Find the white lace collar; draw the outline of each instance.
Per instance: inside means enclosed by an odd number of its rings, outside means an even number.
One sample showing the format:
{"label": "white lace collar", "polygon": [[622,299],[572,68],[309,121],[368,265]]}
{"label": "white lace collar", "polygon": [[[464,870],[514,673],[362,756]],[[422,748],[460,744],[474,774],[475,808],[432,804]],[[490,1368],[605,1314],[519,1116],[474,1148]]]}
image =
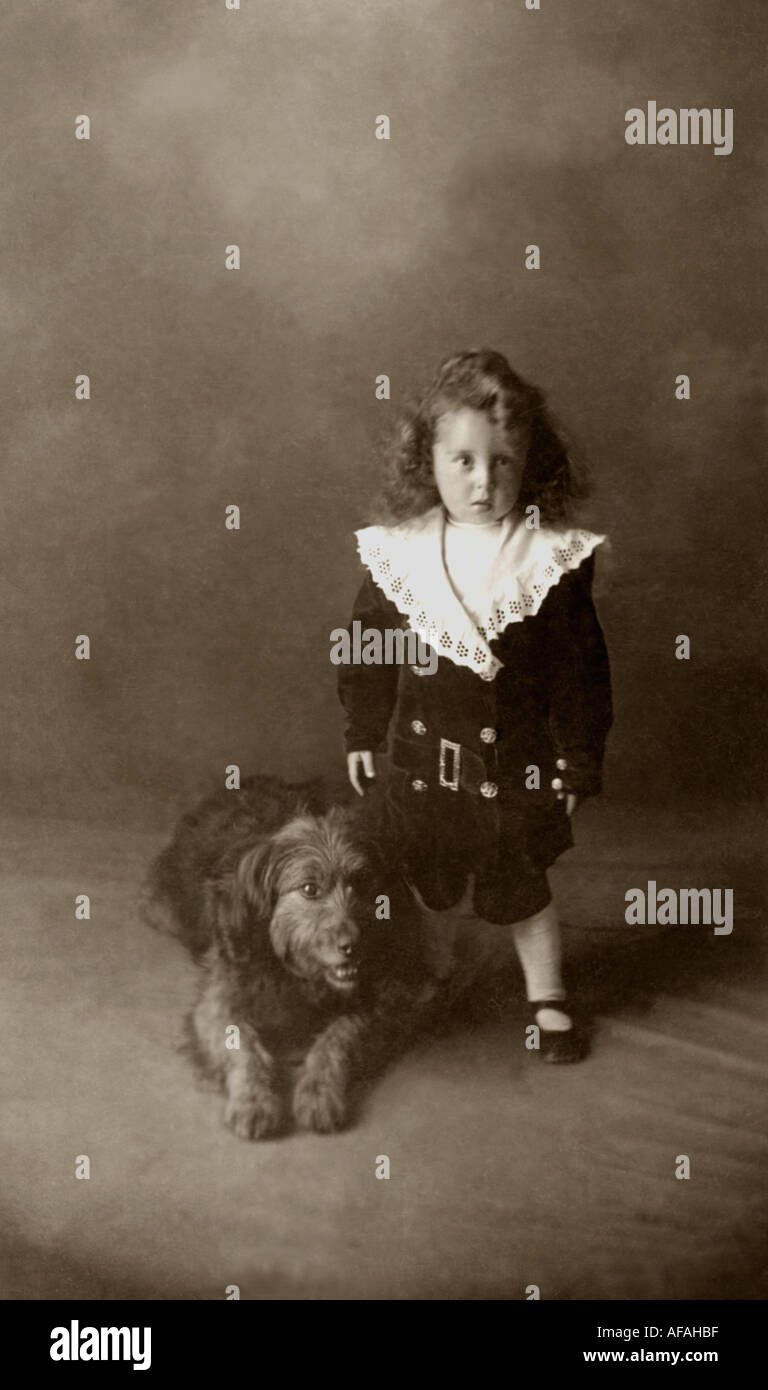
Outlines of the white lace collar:
{"label": "white lace collar", "polygon": [[515,513],[504,519],[500,541],[489,570],[484,598],[486,616],[479,626],[467,612],[451,585],[444,562],[445,511],[440,504],[423,515],[396,526],[369,526],[356,532],[360,557],[385,595],[409,621],[411,629],[437,650],[439,654],[491,681],[503,664],[491,653],[489,644],[509,626],[537,613],[548,591],[569,571],[578,567],[606,537],[576,528],[564,531],[528,529]]}

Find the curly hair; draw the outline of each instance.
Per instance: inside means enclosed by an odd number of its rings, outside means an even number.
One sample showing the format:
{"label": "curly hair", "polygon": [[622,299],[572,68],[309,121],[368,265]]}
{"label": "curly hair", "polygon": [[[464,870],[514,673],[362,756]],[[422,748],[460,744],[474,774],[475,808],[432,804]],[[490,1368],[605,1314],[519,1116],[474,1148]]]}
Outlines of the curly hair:
{"label": "curly hair", "polygon": [[516,374],[502,353],[487,349],[460,352],[445,359],[423,397],[405,414],[387,450],[379,512],[382,521],[395,522],[423,514],[441,501],[433,474],[432,446],[438,421],[446,412],[467,406],[487,413],[492,420],[511,434],[523,428],[530,432],[527,455],[516,506],[519,511],[532,504],[538,506],[542,525],[557,528],[570,523],[575,502],[588,494],[588,483],[584,463],[578,466],[547,410],[543,392]]}

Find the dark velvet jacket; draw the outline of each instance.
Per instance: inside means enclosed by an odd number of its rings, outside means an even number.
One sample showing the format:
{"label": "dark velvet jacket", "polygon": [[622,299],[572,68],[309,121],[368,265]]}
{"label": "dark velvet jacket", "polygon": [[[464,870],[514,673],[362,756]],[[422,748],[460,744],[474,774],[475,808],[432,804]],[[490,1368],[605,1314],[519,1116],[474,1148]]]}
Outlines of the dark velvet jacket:
{"label": "dark velvet jacket", "polygon": [[[590,556],[551,587],[536,614],[510,624],[489,647],[502,666],[492,681],[441,656],[433,675],[418,665],[340,665],[339,694],[347,716],[346,750],[383,750],[395,708],[387,802],[405,873],[431,909],[448,909],[461,898],[470,872],[475,873],[475,908],[487,921],[513,921],[519,881],[539,874],[573,843],[570,820],[558,791],[586,796],[599,792],[605,739],[612,722],[610,672],[605,643],[591,595],[595,556]],[[409,623],[369,575],[358,592],[352,618],[366,629],[409,628]]]}

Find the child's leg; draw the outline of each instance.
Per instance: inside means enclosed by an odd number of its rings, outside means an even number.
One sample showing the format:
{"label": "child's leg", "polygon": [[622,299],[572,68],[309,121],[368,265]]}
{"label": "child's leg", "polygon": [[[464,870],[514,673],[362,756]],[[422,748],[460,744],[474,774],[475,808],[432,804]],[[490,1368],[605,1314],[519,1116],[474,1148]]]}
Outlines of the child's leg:
{"label": "child's leg", "polygon": [[[527,997],[530,1002],[565,1000],[566,994],[562,981],[560,929],[554,903],[550,902],[543,910],[513,926],[513,937],[525,979]],[[547,1008],[536,1010],[536,1023],[546,1031],[566,1031],[572,1027],[572,1020],[564,1010]]]}

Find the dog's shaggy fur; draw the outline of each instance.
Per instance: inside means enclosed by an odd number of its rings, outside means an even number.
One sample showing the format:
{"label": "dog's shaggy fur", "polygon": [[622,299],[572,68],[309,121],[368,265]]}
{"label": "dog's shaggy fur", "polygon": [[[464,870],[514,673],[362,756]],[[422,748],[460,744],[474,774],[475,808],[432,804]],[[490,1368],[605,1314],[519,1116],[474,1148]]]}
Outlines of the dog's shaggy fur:
{"label": "dog's shaggy fur", "polygon": [[[153,864],[148,885],[151,922],[171,928],[204,969],[198,1000],[188,1017],[189,1048],[202,1072],[222,1086],[226,1095],[225,1122],[243,1139],[263,1138],[283,1131],[291,1114],[299,1127],[327,1132],[345,1125],[356,1083],[367,1082],[410,1033],[429,986],[423,963],[419,916],[404,885],[388,869],[377,825],[368,823],[364,809],[329,806],[320,783],[289,786],[275,778],[253,778],[239,790],[217,793],[181,820],[172,841]],[[375,915],[382,894],[389,899],[389,917]]]}

